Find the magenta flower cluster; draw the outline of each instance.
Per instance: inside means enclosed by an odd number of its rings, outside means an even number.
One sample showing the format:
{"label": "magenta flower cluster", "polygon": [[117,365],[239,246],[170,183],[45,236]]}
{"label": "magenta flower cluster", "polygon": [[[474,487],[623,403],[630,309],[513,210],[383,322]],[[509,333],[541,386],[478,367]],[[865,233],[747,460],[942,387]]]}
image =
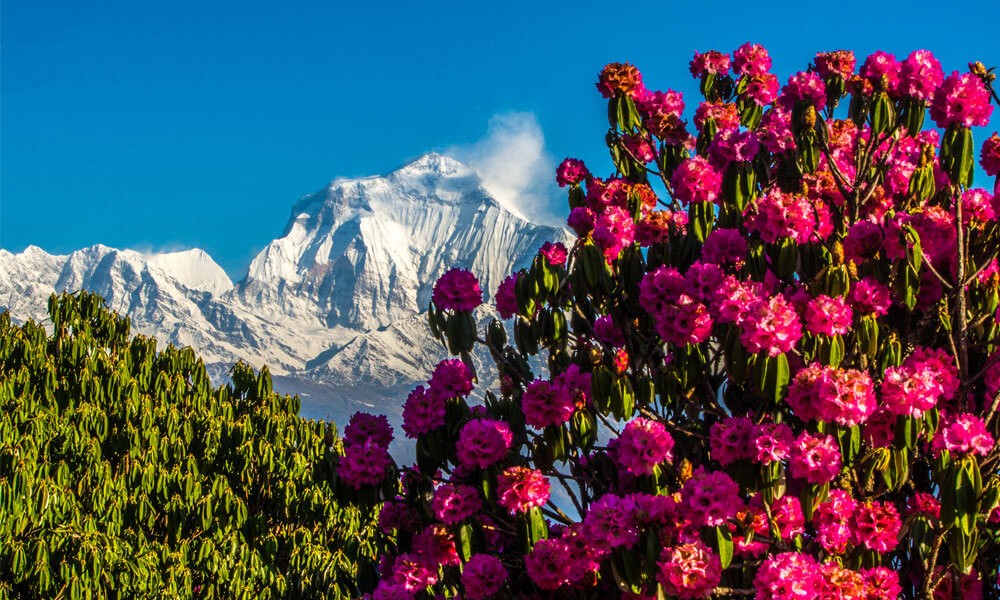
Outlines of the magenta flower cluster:
{"label": "magenta flower cluster", "polygon": [[[992,116],[993,77],[978,62],[949,75],[928,49],[897,56],[880,50],[859,58],[849,49],[818,53],[806,69],[777,77],[767,48],[749,42],[730,52],[697,52],[688,65],[703,97],[694,102],[675,90],[652,90],[632,63],[610,63],[598,75],[596,88],[607,101],[613,169],[605,176],[575,157],[558,164],[554,179],[567,193],[573,242],[546,243],[522,271],[490,281],[499,318],[466,332],[482,299],[478,282],[469,271],[451,270],[434,285],[431,322],[451,354],[404,401],[402,428],[416,443],[416,462],[389,483],[391,429],[386,420],[360,414],[347,426],[336,475],[359,496],[381,501],[380,581],[371,598],[622,597],[636,599],[739,596],[778,600],[984,597],[999,594],[1000,422],[1000,258],[996,254],[1000,183],[979,178],[1000,178],[1000,136],[994,133],[979,147],[967,143]],[[477,354],[455,342],[456,330],[486,347]],[[939,129],[922,128],[925,112]]]}

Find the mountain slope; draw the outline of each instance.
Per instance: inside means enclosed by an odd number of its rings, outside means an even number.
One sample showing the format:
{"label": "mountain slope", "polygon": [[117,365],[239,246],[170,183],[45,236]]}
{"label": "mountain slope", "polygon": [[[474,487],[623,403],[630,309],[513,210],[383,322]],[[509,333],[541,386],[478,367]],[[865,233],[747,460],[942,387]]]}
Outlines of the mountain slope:
{"label": "mountain slope", "polygon": [[473,170],[452,159],[436,154],[429,154],[387,176],[335,181],[323,190],[303,198],[295,207],[284,235],[267,246],[252,262],[246,279],[239,284],[234,292],[246,306],[267,306],[295,319],[309,315],[329,326],[338,325],[365,332],[380,329],[426,309],[435,279],[450,267],[468,268],[479,276],[483,289],[493,291],[511,267],[511,258],[519,259],[559,232],[551,228],[533,226],[508,211],[486,192]]}
{"label": "mountain slope", "polygon": [[505,208],[485,190],[474,171],[456,160],[432,153],[384,176],[337,180],[296,203],[284,232],[253,259],[245,278],[234,285],[207,253],[197,249],[171,253],[145,254],[98,245],[59,257],[31,247],[16,255],[0,249],[0,309],[9,308],[16,319],[42,318],[50,291],[87,289],[103,294],[112,308],[130,316],[137,331],[156,336],[162,342],[193,346],[219,373],[238,359],[269,367],[286,382],[310,380],[320,389],[335,390],[355,403],[398,396],[398,391],[425,377],[444,352],[427,331],[425,315],[435,280],[449,268],[462,267],[477,273],[484,291],[491,296],[505,275],[529,263],[538,247],[547,240],[567,240],[563,230],[531,224]]}

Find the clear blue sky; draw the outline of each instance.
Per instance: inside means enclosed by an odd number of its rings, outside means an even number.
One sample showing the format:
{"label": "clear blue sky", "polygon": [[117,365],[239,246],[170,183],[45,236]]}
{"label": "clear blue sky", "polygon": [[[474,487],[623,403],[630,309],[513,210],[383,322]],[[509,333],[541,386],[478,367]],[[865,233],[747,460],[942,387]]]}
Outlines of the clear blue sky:
{"label": "clear blue sky", "polygon": [[383,173],[427,151],[472,145],[485,136],[490,117],[516,112],[534,115],[551,159],[580,155],[603,171],[609,167],[601,144],[605,126],[604,105],[592,84],[606,62],[629,60],[639,66],[650,88],[684,90],[693,111],[695,89],[686,67],[694,50],[731,50],[747,40],[763,43],[771,50],[780,79],[805,66],[816,52],[849,47],[862,58],[879,47],[903,57],[912,49],[930,48],[950,73],[976,58],[991,66],[1000,64],[1000,9],[995,2],[869,2],[802,3],[664,2],[388,2],[123,1],[5,0],[0,4],[2,168],[0,175],[0,247],[17,252],[30,243],[60,254],[95,243],[144,249],[202,246],[236,278],[257,250],[280,234],[295,200],[336,177]]}

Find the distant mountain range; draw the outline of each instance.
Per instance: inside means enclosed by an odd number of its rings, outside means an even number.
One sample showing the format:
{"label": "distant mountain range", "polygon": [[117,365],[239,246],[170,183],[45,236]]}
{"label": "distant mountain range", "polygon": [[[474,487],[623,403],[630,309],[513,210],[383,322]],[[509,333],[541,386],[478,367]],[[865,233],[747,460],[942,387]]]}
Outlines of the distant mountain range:
{"label": "distant mountain range", "polygon": [[544,241],[567,240],[565,230],[526,222],[488,193],[471,167],[433,152],[389,174],[358,179],[339,179],[296,203],[284,232],[254,258],[245,277],[234,284],[208,254],[198,249],[151,255],[98,245],[65,255],[51,255],[33,246],[16,255],[0,249],[0,310],[9,309],[15,321],[45,318],[48,295],[55,291],[88,289],[104,296],[111,308],[130,317],[136,331],[154,336],[161,342],[194,347],[218,381],[239,358],[257,367],[269,365],[278,390],[303,395],[303,414],[342,422],[357,409],[387,412],[397,422],[405,394],[413,384],[426,378],[445,352],[431,337],[424,318],[435,280],[452,266],[473,270],[490,299],[505,275],[527,264]]}

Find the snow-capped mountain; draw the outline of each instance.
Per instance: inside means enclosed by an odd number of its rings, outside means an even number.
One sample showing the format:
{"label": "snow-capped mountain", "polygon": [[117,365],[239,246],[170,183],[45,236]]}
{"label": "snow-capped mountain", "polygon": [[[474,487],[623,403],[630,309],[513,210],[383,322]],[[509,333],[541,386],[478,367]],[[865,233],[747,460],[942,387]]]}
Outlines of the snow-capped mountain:
{"label": "snow-capped mountain", "polygon": [[[328,403],[379,404],[396,397],[414,382],[425,378],[444,351],[428,332],[424,315],[435,280],[450,267],[463,267],[476,273],[485,292],[492,295],[504,276],[528,263],[544,241],[567,239],[564,230],[528,223],[491,196],[471,167],[433,152],[385,176],[337,180],[296,203],[283,233],[254,258],[244,279],[234,284],[210,256],[200,250],[153,254],[95,246],[57,257],[33,246],[16,255],[0,249],[0,310],[8,308],[15,319],[44,318],[48,295],[54,290],[89,290],[103,294],[111,308],[130,316],[137,331],[155,336],[162,342],[193,346],[217,374],[240,358],[258,367],[266,363],[288,391],[296,391],[296,382],[309,385],[303,401],[304,413],[312,398],[325,395]],[[343,419],[341,408],[326,406],[336,419]],[[327,416],[321,408],[309,416]]]}

